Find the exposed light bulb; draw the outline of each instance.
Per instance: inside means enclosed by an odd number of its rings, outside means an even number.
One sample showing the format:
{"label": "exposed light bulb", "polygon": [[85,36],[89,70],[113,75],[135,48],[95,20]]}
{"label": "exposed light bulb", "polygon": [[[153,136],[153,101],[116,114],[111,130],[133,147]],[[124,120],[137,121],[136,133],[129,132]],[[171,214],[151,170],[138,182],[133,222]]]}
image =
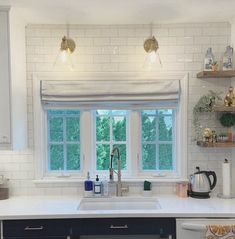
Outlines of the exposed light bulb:
{"label": "exposed light bulb", "polygon": [[155,51],[153,51],[148,54],[149,61],[151,64],[155,63],[157,59],[157,55]]}
{"label": "exposed light bulb", "polygon": [[159,54],[157,53],[159,52],[153,51],[150,52],[146,54],[148,55],[146,55],[143,67],[148,70],[150,71],[154,68],[152,67],[158,67],[159,65],[162,66]]}
{"label": "exposed light bulb", "polygon": [[56,60],[54,64],[54,66],[58,66],[62,67],[65,66],[69,68],[70,70],[74,70],[74,66],[72,61],[71,54],[69,50],[69,49],[67,50],[59,50],[59,52],[57,56]]}
{"label": "exposed light bulb", "polygon": [[147,68],[148,70],[152,70],[153,66],[155,65],[157,66],[156,62],[158,62],[160,63],[160,67],[161,65],[162,67],[160,57],[158,52],[158,48],[159,48],[158,42],[154,36],[152,35],[152,31],[151,34],[152,36],[148,38],[144,41],[144,46],[143,44],[144,50],[145,50],[147,54],[145,58],[144,64],[144,68]]}

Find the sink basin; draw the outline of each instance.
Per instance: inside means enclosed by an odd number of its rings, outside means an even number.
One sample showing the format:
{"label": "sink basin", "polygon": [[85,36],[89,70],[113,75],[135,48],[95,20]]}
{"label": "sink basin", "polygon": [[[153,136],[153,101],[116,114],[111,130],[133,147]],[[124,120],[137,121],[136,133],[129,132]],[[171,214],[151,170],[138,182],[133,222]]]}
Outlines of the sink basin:
{"label": "sink basin", "polygon": [[112,197],[108,198],[84,198],[82,199],[80,204],[79,205],[78,210],[156,210],[161,208],[159,203],[158,203],[157,199],[152,198],[148,198],[136,197],[137,198],[129,197]]}

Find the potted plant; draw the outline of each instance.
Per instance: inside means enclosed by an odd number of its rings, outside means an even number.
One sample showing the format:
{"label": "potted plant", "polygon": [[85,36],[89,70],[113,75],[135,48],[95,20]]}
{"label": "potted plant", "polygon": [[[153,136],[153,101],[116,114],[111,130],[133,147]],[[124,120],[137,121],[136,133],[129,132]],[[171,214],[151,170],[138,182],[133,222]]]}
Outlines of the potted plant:
{"label": "potted plant", "polygon": [[216,62],[215,60],[212,64],[212,71],[218,71],[219,67],[217,60]]}
{"label": "potted plant", "polygon": [[199,114],[205,112],[212,112],[213,110],[213,108],[217,102],[218,101],[222,100],[223,99],[219,96],[221,93],[220,91],[220,93],[209,90],[209,93],[201,97],[196,104],[193,109],[193,124],[195,128],[195,131],[197,139],[198,139],[201,132],[202,128],[200,125],[199,118]]}
{"label": "potted plant", "polygon": [[228,135],[228,141],[233,141],[233,137],[231,127],[235,125],[235,114],[228,112],[225,113],[221,115],[223,116],[220,117],[220,121],[221,125],[227,128],[228,128],[228,132],[227,137]]}

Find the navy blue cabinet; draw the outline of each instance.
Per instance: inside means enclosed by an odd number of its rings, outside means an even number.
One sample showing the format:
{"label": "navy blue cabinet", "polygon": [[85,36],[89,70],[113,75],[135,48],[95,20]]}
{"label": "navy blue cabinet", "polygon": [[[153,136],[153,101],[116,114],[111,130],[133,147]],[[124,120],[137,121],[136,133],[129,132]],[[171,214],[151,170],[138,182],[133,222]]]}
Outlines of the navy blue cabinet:
{"label": "navy blue cabinet", "polygon": [[36,239],[38,238],[42,239],[56,238],[60,239],[65,238],[69,235],[69,231],[68,227],[67,220],[60,220],[54,219],[52,220],[47,219],[43,220],[15,220],[3,221],[3,238],[32,238]]}
{"label": "navy blue cabinet", "polygon": [[40,239],[78,239],[84,236],[87,238],[97,235],[101,236],[114,235],[142,235],[144,239],[144,235],[155,235],[161,238],[174,239],[176,238],[176,224],[174,218],[84,218],[80,219],[56,219],[34,220],[9,220],[3,221],[3,239]]}

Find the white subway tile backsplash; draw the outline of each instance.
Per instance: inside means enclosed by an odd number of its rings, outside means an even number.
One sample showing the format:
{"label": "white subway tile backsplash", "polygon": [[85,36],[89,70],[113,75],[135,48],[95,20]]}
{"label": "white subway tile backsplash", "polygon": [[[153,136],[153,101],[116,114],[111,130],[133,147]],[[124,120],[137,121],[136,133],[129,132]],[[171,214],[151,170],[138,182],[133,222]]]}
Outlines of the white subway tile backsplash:
{"label": "white subway tile backsplash", "polygon": [[[156,65],[153,69],[153,74],[164,73],[185,72],[189,72],[190,78],[189,84],[188,141],[188,165],[189,173],[194,172],[197,165],[206,170],[215,170],[219,179],[217,191],[220,189],[221,181],[221,163],[225,158],[232,159],[232,149],[215,149],[201,148],[195,145],[195,139],[194,130],[192,122],[192,108],[201,96],[211,90],[225,92],[230,84],[229,80],[218,80],[214,79],[202,80],[196,78],[196,73],[202,70],[204,56],[208,47],[212,47],[217,60],[221,61],[225,48],[229,44],[230,38],[230,27],[229,23],[186,23],[184,24],[169,24],[153,25],[153,34],[159,42],[159,53],[164,66]],[[75,187],[74,185],[37,185],[33,184],[34,174],[33,137],[33,112],[32,73],[38,73],[56,71],[67,72],[66,68],[54,68],[53,64],[59,51],[61,39],[66,33],[66,25],[33,25],[27,25],[26,32],[27,80],[28,124],[28,132],[29,150],[19,151],[0,151],[0,173],[10,178],[9,182],[11,195],[63,195],[67,194],[74,195],[78,194],[82,195],[83,192],[82,183]],[[74,39],[76,43],[76,49],[72,56],[76,72],[145,72],[144,65],[144,61],[146,54],[143,48],[144,40],[150,36],[150,25],[70,25],[70,37]],[[165,193],[175,193],[175,184],[161,184],[153,183],[153,190],[154,194]],[[215,115],[204,116],[204,121],[208,123],[208,127],[216,126],[220,129],[219,123],[214,120]],[[142,194],[142,184],[130,184],[130,194]]]}
{"label": "white subway tile backsplash", "polygon": [[95,46],[111,45],[110,44],[110,38],[95,38],[93,39],[94,45]]}

